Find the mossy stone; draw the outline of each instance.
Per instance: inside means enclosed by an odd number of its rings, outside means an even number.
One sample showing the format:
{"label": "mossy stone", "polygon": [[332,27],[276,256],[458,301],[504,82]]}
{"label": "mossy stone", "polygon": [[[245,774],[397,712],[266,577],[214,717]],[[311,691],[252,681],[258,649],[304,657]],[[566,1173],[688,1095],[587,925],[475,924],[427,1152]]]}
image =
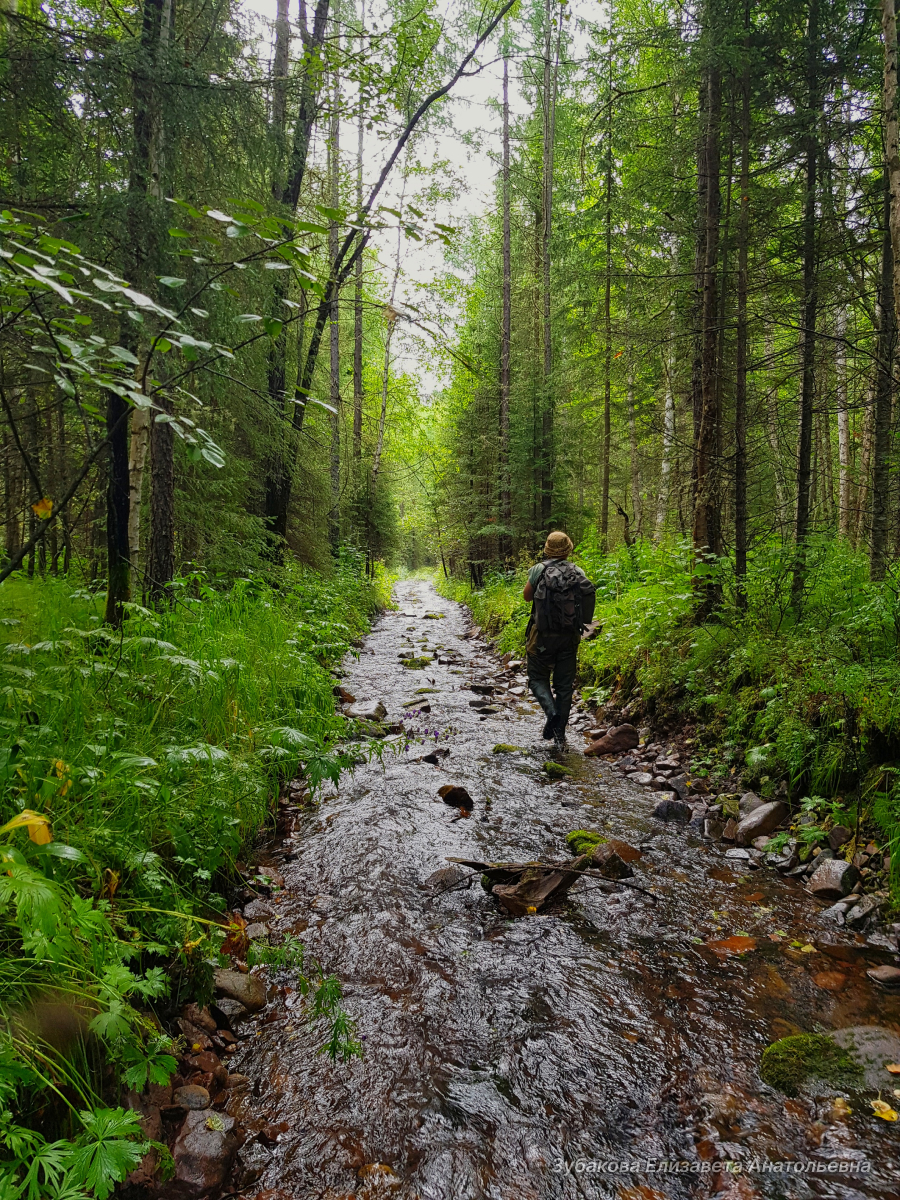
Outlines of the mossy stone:
{"label": "mossy stone", "polygon": [[566,837],[566,843],[577,856],[591,853],[599,845],[604,844],[609,840],[595,831],[583,830],[577,830],[569,833]]}
{"label": "mossy stone", "polygon": [[431,657],[419,656],[401,660],[401,666],[407,669],[414,670],[421,670],[432,662]]}
{"label": "mossy stone", "polygon": [[515,745],[502,743],[494,746],[492,752],[494,754],[522,752],[523,748]]}
{"label": "mossy stone", "polygon": [[766,1083],[789,1096],[797,1096],[808,1079],[813,1078],[822,1080],[840,1089],[846,1089],[858,1086],[863,1082],[863,1069],[847,1050],[842,1048],[826,1034],[801,1034],[783,1038],[769,1046],[763,1053],[760,1064],[760,1076]]}
{"label": "mossy stone", "polygon": [[574,775],[574,771],[557,763],[552,761],[548,761],[543,764],[544,771],[552,778],[561,778]]}

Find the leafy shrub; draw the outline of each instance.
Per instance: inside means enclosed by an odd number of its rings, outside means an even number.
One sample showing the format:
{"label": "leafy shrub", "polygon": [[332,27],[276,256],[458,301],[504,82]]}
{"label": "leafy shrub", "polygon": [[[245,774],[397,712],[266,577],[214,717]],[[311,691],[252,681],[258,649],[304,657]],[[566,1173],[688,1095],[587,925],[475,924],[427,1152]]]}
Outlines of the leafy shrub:
{"label": "leafy shrub", "polygon": [[[329,668],[350,650],[376,608],[389,602],[390,581],[380,574],[367,582],[355,557],[344,555],[328,578],[298,567],[286,572],[277,588],[248,577],[219,592],[199,574],[179,581],[172,611],[154,612],[132,603],[124,629],[114,635],[102,624],[103,598],[60,579],[9,579],[0,590],[0,813],[7,823],[0,831],[0,1168],[0,1195],[105,1197],[147,1150],[133,1115],[108,1104],[110,1069],[125,1088],[166,1081],[177,1063],[149,1010],[173,989],[188,993],[206,986],[225,931],[223,886],[268,813],[280,777],[303,770],[311,786],[337,775],[350,759],[338,746],[346,721],[336,712]],[[330,1018],[335,1055],[352,1052],[352,1026],[339,1008],[339,983],[322,979],[317,1009]]]}

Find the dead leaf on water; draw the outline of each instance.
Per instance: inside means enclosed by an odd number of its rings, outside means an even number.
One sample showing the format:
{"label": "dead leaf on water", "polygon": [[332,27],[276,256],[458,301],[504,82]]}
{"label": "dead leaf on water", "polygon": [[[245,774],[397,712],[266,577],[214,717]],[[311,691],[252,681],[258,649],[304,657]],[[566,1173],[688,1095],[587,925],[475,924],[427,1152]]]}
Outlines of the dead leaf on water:
{"label": "dead leaf on water", "polygon": [[885,1102],[879,1099],[875,1099],[870,1101],[874,1114],[884,1120],[893,1122],[898,1120],[898,1113]]}
{"label": "dead leaf on water", "polygon": [[886,1065],[886,1070],[893,1074],[900,1074],[900,1064],[896,1063],[890,1063]]}
{"label": "dead leaf on water", "polygon": [[747,935],[735,935],[713,942],[707,943],[708,947],[721,957],[726,957],[730,955],[741,954],[756,949],[757,942],[755,938]]}

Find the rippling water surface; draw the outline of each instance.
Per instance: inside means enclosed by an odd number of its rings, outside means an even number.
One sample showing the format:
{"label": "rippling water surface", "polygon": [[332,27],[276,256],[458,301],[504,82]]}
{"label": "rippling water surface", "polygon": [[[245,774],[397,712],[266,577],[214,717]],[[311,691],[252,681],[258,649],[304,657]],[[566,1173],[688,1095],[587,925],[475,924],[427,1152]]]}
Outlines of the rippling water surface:
{"label": "rippling water surface", "polygon": [[[723,852],[651,818],[654,798],[603,764],[582,759],[579,735],[559,760],[577,771],[567,782],[552,782],[542,770],[548,744],[538,740],[542,721],[527,695],[480,719],[467,682],[492,683],[500,667],[481,642],[463,637],[470,627],[463,610],[420,581],[398,587],[399,610],[382,617],[343,679],[358,700],[382,700],[395,720],[419,687],[435,686],[419,725],[438,732],[451,753],[439,766],[413,761],[428,750],[420,744],[348,775],[297,828],[297,860],[286,863],[278,929],[294,931],[326,969],[339,975],[366,1046],[364,1060],[334,1066],[315,1052],[322,1034],[309,1031],[297,993],[282,988],[236,1057],[256,1087],[229,1108],[253,1131],[272,1121],[286,1125],[259,1185],[302,1200],[395,1196],[400,1200],[519,1200],[591,1197],[652,1200],[656,1197],[896,1197],[898,1128],[857,1107],[850,1119],[837,1119],[829,1101],[787,1100],[761,1083],[756,1068],[763,1047],[785,1033],[879,1021],[900,1030],[900,1000],[876,991],[865,977],[865,963],[847,964],[789,947],[822,929],[816,908],[796,883],[726,862]],[[566,857],[565,833],[594,827],[644,848],[636,881],[655,890],[657,902],[623,889],[612,897],[584,881],[556,911],[510,920],[478,885],[450,893],[424,883],[451,855],[489,860]],[[755,1160],[844,1164],[845,1170],[822,1175],[712,1174],[714,1162]],[[740,932],[759,937],[758,949],[741,957],[717,955],[702,943]],[[443,783],[463,784],[475,801],[471,818],[460,818],[436,797]],[[412,644],[418,653],[449,653],[461,661],[409,672],[397,657]],[[692,1174],[660,1174],[659,1161],[685,1161]],[[517,754],[492,754],[497,742],[522,746]],[[767,939],[776,929],[791,935],[779,944]]]}

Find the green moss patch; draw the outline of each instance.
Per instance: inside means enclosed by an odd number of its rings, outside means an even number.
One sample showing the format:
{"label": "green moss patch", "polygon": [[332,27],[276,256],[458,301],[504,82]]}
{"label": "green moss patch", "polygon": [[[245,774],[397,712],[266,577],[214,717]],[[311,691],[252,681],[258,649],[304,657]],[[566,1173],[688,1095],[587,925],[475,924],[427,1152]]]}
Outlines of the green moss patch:
{"label": "green moss patch", "polygon": [[400,665],[407,669],[414,670],[420,670],[431,663],[432,659],[426,656],[419,656],[401,660]]}
{"label": "green moss patch", "polygon": [[523,752],[525,748],[514,745],[501,743],[494,746],[492,752],[493,754],[512,753]]}
{"label": "green moss patch", "polygon": [[574,775],[574,771],[557,763],[552,761],[548,761],[543,764],[543,770],[552,778],[561,778]]}
{"label": "green moss patch", "polygon": [[608,839],[597,832],[582,829],[570,832],[566,837],[566,843],[576,856],[591,853],[598,845],[606,843]]}
{"label": "green moss patch", "polygon": [[808,1078],[818,1078],[842,1089],[860,1086],[863,1080],[862,1068],[847,1051],[838,1046],[829,1036],[822,1034],[801,1034],[782,1039],[772,1044],[764,1051],[760,1064],[760,1076],[766,1083],[789,1096],[797,1096]]}

